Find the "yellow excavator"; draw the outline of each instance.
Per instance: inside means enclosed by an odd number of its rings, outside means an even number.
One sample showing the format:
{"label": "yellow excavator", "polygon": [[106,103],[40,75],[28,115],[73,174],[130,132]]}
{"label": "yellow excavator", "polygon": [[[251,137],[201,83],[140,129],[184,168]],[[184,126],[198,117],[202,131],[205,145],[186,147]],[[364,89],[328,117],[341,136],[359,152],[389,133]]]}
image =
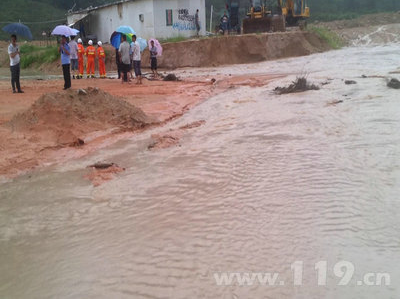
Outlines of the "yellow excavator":
{"label": "yellow excavator", "polygon": [[286,26],[296,26],[305,27],[307,18],[310,16],[310,10],[306,3],[306,0],[274,0],[273,2],[264,0],[251,0],[251,5],[246,17],[243,21],[243,34],[249,33],[286,31]]}

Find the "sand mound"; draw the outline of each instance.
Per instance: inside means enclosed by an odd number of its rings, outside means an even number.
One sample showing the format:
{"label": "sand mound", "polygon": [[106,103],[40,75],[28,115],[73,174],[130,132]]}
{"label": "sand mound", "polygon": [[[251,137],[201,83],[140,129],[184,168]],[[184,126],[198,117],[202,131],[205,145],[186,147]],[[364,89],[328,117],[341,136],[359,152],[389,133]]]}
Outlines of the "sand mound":
{"label": "sand mound", "polygon": [[87,88],[89,89],[76,91],[72,90],[64,92],[46,94],[41,97],[26,111],[15,116],[8,124],[14,131],[23,132],[29,131],[34,134],[40,139],[54,142],[57,145],[82,145],[86,135],[91,132],[107,130],[115,128],[118,129],[127,130],[140,128],[152,122],[142,110],[97,88]]}

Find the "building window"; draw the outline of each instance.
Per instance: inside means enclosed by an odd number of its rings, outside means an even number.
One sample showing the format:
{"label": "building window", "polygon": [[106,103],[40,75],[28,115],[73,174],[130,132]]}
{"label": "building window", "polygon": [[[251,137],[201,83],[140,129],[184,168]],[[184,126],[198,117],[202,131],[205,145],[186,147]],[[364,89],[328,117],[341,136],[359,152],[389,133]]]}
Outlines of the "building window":
{"label": "building window", "polygon": [[172,26],[173,24],[173,18],[172,9],[168,9],[167,11],[166,9],[166,26]]}

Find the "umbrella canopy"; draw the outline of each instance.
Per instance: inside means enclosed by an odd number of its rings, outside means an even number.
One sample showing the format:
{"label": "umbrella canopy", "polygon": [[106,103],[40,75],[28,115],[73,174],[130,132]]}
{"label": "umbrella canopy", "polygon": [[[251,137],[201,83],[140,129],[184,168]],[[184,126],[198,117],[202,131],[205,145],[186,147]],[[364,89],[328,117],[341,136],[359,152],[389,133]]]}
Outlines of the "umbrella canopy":
{"label": "umbrella canopy", "polygon": [[76,36],[80,31],[74,28],[71,28],[71,30],[75,33],[73,34],[72,35],[72,36]]}
{"label": "umbrella canopy", "polygon": [[157,49],[157,56],[162,56],[162,53],[163,49],[160,43],[157,39],[150,39],[148,42],[148,46],[150,50],[151,46],[151,41],[154,41],[154,45]]}
{"label": "umbrella canopy", "polygon": [[140,51],[143,52],[147,46],[147,43],[146,39],[144,39],[139,37],[138,39],[137,37],[137,42],[139,43],[140,47]]}
{"label": "umbrella canopy", "polygon": [[31,32],[29,28],[25,25],[21,23],[12,23],[3,27],[2,30],[8,33],[13,34],[19,35],[31,40],[33,37]]}
{"label": "umbrella canopy", "polygon": [[54,35],[68,36],[72,36],[76,35],[75,31],[69,27],[65,25],[60,25],[55,27],[51,34]]}
{"label": "umbrella canopy", "polygon": [[[123,35],[119,32],[115,32],[117,31],[113,32],[110,38],[110,43],[117,49],[119,48],[121,41],[121,35]],[[126,34],[128,44],[132,42],[132,35]]]}
{"label": "umbrella canopy", "polygon": [[128,26],[120,26],[116,29],[116,33],[117,32],[124,34],[136,34],[136,33],[133,29],[132,27]]}

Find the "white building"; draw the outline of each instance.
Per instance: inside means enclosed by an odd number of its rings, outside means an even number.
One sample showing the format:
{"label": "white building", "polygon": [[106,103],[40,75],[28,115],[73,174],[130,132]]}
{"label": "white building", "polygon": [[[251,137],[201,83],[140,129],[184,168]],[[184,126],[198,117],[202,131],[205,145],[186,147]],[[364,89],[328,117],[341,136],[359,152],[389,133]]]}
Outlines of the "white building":
{"label": "white building", "polygon": [[147,39],[154,38],[163,39],[180,36],[187,37],[193,36],[197,34],[194,18],[197,9],[199,9],[200,35],[205,35],[205,27],[206,23],[205,10],[205,0],[126,0],[97,7],[91,7],[75,12],[69,12],[67,15],[67,24],[81,31],[81,36],[88,36],[95,35],[97,39],[106,42],[110,40],[110,36],[114,32],[116,28],[122,25],[130,25],[136,32],[138,37]]}

